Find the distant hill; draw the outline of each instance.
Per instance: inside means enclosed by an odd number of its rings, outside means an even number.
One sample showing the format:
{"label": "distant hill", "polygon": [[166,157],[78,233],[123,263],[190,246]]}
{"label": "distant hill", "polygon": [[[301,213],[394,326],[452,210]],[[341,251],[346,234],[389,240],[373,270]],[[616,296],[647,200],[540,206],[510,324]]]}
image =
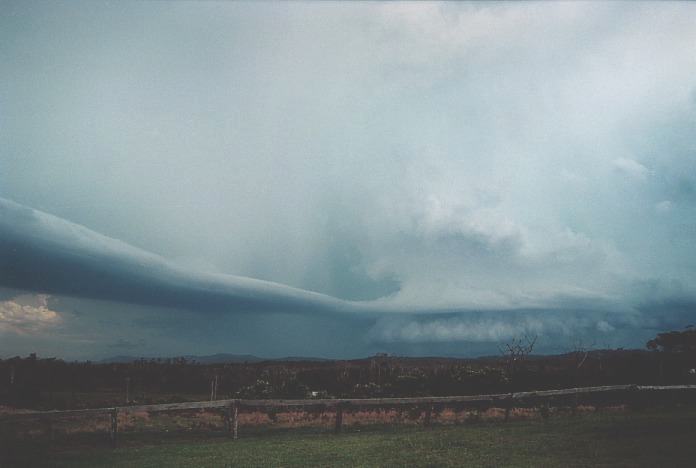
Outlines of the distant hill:
{"label": "distant hill", "polygon": [[329,359],[310,357],[304,357],[292,356],[280,358],[264,358],[253,355],[245,354],[233,354],[219,353],[221,354],[206,355],[200,356],[194,355],[190,355],[171,357],[144,357],[126,356],[122,355],[106,358],[99,361],[101,363],[127,363],[137,361],[141,359],[159,359],[163,360],[179,358],[184,358],[190,362],[195,362],[203,364],[245,363],[243,362],[254,363],[268,361],[293,362],[304,361],[329,361]]}

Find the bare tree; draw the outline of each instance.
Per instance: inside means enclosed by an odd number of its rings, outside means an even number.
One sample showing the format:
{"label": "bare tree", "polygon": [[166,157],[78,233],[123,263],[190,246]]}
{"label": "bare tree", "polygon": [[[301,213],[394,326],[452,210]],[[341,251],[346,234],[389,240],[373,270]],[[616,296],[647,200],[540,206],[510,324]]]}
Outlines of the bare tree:
{"label": "bare tree", "polygon": [[572,350],[569,354],[574,357],[575,365],[575,369],[580,369],[584,364],[595,346],[595,342],[588,344],[586,344],[579,338],[574,341]]}
{"label": "bare tree", "polygon": [[518,365],[526,359],[527,357],[533,350],[538,337],[535,335],[526,334],[522,337],[513,337],[510,342],[499,345],[499,349],[506,362],[507,370],[510,374],[516,371]]}

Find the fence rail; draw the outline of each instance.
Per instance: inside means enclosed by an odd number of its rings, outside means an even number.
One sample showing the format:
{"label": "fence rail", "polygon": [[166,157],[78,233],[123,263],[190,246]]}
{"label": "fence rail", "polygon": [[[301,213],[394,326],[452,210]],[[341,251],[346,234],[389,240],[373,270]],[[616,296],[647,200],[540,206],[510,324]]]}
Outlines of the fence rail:
{"label": "fence rail", "polygon": [[31,411],[0,416],[0,423],[30,420],[39,420],[49,423],[54,420],[72,416],[109,415],[111,423],[110,428],[110,438],[115,441],[118,428],[118,414],[165,412],[169,411],[218,409],[224,411],[226,429],[236,439],[238,435],[238,413],[246,409],[318,408],[335,411],[335,431],[340,433],[343,410],[368,407],[375,408],[388,408],[404,406],[421,407],[426,408],[425,422],[429,425],[431,412],[436,408],[451,406],[494,406],[498,404],[506,410],[506,421],[510,410],[521,403],[529,404],[537,401],[548,405],[549,401],[573,396],[576,406],[580,397],[596,396],[612,394],[645,395],[655,392],[696,391],[696,385],[652,386],[630,385],[614,385],[610,386],[587,387],[494,394],[439,397],[346,399],[267,399],[260,400],[234,399],[130,406],[69,410]]}

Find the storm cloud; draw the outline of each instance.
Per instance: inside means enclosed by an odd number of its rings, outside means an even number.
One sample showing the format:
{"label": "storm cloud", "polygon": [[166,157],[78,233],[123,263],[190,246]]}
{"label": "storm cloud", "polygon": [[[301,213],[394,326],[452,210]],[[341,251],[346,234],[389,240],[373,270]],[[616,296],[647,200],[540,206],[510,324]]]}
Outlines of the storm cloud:
{"label": "storm cloud", "polygon": [[[19,290],[0,303],[0,322],[5,332],[31,336],[38,344],[49,336],[60,341],[75,342],[75,332],[81,328],[103,339],[121,328],[127,338],[113,338],[102,346],[102,352],[124,347],[133,352],[158,354],[157,348],[152,349],[153,333],[166,343],[166,336],[187,337],[200,349],[196,339],[233,340],[260,355],[311,354],[338,357],[362,355],[357,353],[390,349],[404,354],[425,353],[457,354],[494,351],[492,345],[523,335],[543,336],[546,341],[540,348],[546,351],[564,351],[570,340],[582,340],[586,343],[621,344],[625,334],[644,329],[641,338],[649,337],[652,331],[695,318],[693,302],[644,304],[644,310],[603,309],[600,304],[575,297],[565,298],[566,308],[487,310],[482,311],[463,307],[406,307],[389,300],[347,301],[274,283],[247,278],[193,271],[173,264],[160,257],[42,212],[0,198],[0,285]],[[95,299],[88,316],[69,308],[63,314],[60,300],[49,306],[47,293],[64,297],[81,309],[80,298]],[[135,311],[100,312],[115,308],[102,301],[136,305]],[[297,345],[306,335],[324,337],[329,341],[312,340],[309,347]],[[279,334],[272,344],[257,345],[260,337],[267,338]],[[40,293],[34,297],[27,290]],[[595,306],[581,309],[582,304]]]}
{"label": "storm cloud", "polygon": [[[99,353],[127,343],[149,343],[138,352],[159,353],[206,345],[213,351],[344,356],[386,350],[408,354],[491,352],[496,342],[527,332],[546,336],[539,345],[560,346],[576,334],[620,346],[638,346],[658,330],[689,325],[696,314],[696,35],[696,5],[685,3],[405,3],[25,2],[4,2],[0,23],[0,283],[3,302],[41,293],[61,320],[48,323],[64,341],[43,348],[60,354],[82,339]],[[21,341],[7,332],[0,353],[10,353]],[[21,349],[30,349],[45,327],[24,336]]]}

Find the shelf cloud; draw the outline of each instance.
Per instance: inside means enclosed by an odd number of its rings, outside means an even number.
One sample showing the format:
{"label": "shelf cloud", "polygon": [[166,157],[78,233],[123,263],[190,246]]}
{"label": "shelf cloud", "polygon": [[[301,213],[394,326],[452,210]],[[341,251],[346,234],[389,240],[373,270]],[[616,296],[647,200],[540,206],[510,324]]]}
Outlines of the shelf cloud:
{"label": "shelf cloud", "polygon": [[12,288],[154,306],[194,309],[203,312],[229,310],[238,313],[259,310],[307,312],[318,310],[338,312],[345,308],[342,301],[320,294],[301,290],[270,282],[226,275],[192,272],[175,266],[156,255],[133,247],[80,226],[0,198],[0,285]]}

